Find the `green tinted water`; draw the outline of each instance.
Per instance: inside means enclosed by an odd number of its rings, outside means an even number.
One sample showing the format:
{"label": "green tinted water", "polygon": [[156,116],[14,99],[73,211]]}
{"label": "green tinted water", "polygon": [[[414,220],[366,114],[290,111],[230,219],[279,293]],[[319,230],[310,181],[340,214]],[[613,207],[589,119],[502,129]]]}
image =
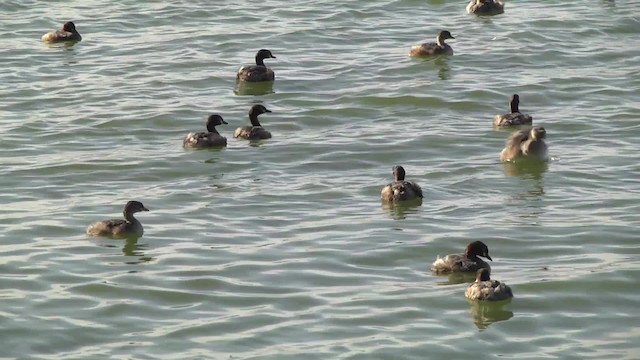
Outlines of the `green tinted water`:
{"label": "green tinted water", "polygon": [[[509,1],[505,15],[484,19],[464,14],[465,3],[437,1],[309,2],[276,1],[225,3],[71,2],[11,1],[0,4],[3,46],[0,50],[0,163],[0,357],[56,359],[121,358],[150,359],[497,359],[635,359],[639,357],[638,221],[638,166],[640,23],[630,2]],[[465,283],[431,274],[428,268],[437,255],[460,251],[473,239],[489,244],[494,277],[511,285],[516,297],[509,305],[472,305],[463,298]],[[521,95],[521,108],[547,129],[551,160],[547,167],[515,168],[499,164],[498,156],[508,132],[491,128],[492,115],[506,111],[510,94]],[[139,215],[146,233],[138,242],[91,238],[83,234],[88,223],[118,215],[129,199],[140,200],[152,211]],[[278,58],[269,62],[277,74],[272,94],[240,97],[234,93],[235,70],[251,61],[258,48],[270,48]],[[378,194],[396,164],[404,165],[410,179],[422,184],[426,197],[422,207],[381,207]],[[219,129],[230,141],[224,150],[184,151],[180,140],[189,131],[203,131],[207,115],[218,111],[230,124]],[[260,118],[275,138],[255,145],[230,138],[234,128],[248,124],[246,113],[257,102],[274,111]],[[407,57],[409,46],[434,38],[440,28],[452,31],[455,56],[447,59],[418,60]],[[84,40],[71,48],[44,46],[39,36],[69,19],[74,20]]]}

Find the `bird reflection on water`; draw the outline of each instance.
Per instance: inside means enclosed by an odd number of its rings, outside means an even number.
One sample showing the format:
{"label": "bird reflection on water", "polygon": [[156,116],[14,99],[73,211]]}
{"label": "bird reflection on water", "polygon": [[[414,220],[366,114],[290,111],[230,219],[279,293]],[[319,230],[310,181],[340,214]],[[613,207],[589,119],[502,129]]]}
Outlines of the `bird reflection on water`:
{"label": "bird reflection on water", "polygon": [[386,212],[395,220],[403,220],[412,215],[418,213],[421,209],[422,202],[422,198],[418,198],[413,200],[400,202],[383,202],[381,208]]}
{"label": "bird reflection on water", "polygon": [[544,174],[548,169],[549,162],[532,159],[524,159],[514,162],[506,162],[502,164],[503,168],[504,174],[511,177],[520,177],[524,183],[527,179],[530,184],[527,188],[518,190],[517,192],[507,196],[506,202],[511,205],[516,205],[513,211],[513,215],[517,218],[523,219],[528,223],[532,223],[531,219],[534,219],[533,223],[537,223],[538,218],[543,213],[542,204],[542,200],[545,194],[544,187]]}
{"label": "bird reflection on water", "polygon": [[543,178],[543,174],[548,170],[549,162],[547,161],[542,161],[534,159],[519,159],[518,161],[512,162],[502,162],[504,174],[512,177],[516,176],[524,178],[530,178],[536,180],[540,180]]}
{"label": "bird reflection on water", "polygon": [[434,64],[438,67],[438,78],[441,80],[449,80],[451,76],[450,72],[450,68],[448,64],[449,58],[447,57],[439,57],[434,60]]}
{"label": "bird reflection on water", "polygon": [[[122,254],[128,259],[125,259],[124,263],[129,264],[136,264],[145,263],[153,260],[153,257],[147,256],[143,253],[148,249],[148,244],[144,243],[138,243],[138,237],[128,237],[121,240],[100,239],[97,245],[102,247],[109,248],[120,248],[121,244],[118,243],[122,240],[123,244],[121,250]],[[130,259],[132,258],[138,258],[136,259]]]}
{"label": "bird reflection on water", "polygon": [[261,95],[265,95],[274,93],[273,87],[274,81],[266,81],[264,82],[237,82],[234,88],[234,93],[240,96],[244,96],[251,95],[249,96]]}
{"label": "bird reflection on water", "polygon": [[442,281],[437,283],[439,285],[452,285],[466,283],[470,283],[475,280],[476,272],[454,272],[446,274],[446,281]]}
{"label": "bird reflection on water", "polygon": [[479,301],[469,301],[471,306],[469,312],[472,316],[473,323],[481,330],[488,328],[488,326],[496,322],[508,320],[514,316],[513,312],[505,308],[509,304],[511,300],[507,300],[495,302]]}

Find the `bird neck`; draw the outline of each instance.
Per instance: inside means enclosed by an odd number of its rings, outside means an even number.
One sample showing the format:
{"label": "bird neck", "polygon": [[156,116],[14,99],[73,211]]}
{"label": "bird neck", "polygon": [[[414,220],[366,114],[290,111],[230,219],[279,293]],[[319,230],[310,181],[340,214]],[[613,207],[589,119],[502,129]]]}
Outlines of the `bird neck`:
{"label": "bird neck", "polygon": [[253,127],[254,126],[261,126],[261,125],[258,119],[258,115],[253,113],[250,113],[249,115],[250,121]]}
{"label": "bird neck", "polygon": [[137,222],[137,219],[132,215],[135,213],[126,211],[124,212],[123,213],[124,217],[129,223],[133,223]]}
{"label": "bird neck", "polygon": [[519,113],[519,105],[517,101],[511,101],[510,105],[511,111],[511,113]]}

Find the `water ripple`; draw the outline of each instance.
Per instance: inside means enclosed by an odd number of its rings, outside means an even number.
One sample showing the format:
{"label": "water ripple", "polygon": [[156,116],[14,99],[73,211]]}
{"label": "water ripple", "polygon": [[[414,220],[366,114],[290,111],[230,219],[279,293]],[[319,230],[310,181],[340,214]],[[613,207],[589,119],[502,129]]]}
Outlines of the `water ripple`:
{"label": "water ripple", "polygon": [[[631,359],[637,354],[637,283],[638,174],[635,138],[638,132],[638,21],[629,2],[508,2],[505,16],[479,17],[464,14],[464,4],[441,1],[382,0],[365,3],[316,0],[294,5],[276,1],[253,3],[86,2],[54,8],[38,0],[0,3],[4,46],[0,51],[0,130],[5,136],[0,145],[1,222],[0,275],[0,357],[49,359],[106,358],[362,359],[395,358],[410,359],[463,357]],[[436,256],[461,251],[470,240],[482,240],[491,247],[493,276],[513,286],[515,299],[495,306],[468,303],[462,295],[468,279],[433,275],[428,269]],[[552,160],[546,166],[525,168],[499,164],[498,155],[510,131],[491,128],[492,116],[507,111],[510,94],[521,95],[521,108],[547,129]],[[89,238],[83,233],[90,222],[118,216],[129,199],[142,200],[151,211],[140,215],[146,234],[136,241]],[[273,89],[260,97],[234,95],[235,73],[240,65],[251,63],[259,48],[270,48],[278,58],[268,62],[277,74]],[[378,195],[396,163],[405,166],[408,177],[423,186],[426,196],[423,206],[381,206]],[[185,133],[202,129],[209,113],[221,113],[230,124],[218,129],[230,139],[227,149],[188,151],[180,146]],[[247,110],[258,102],[274,111],[260,118],[275,138],[253,144],[232,138],[234,128],[248,124]],[[433,40],[440,29],[452,31],[455,56],[444,59],[411,59],[407,53],[411,45]],[[38,37],[69,19],[74,20],[84,40],[72,47],[42,45]]]}

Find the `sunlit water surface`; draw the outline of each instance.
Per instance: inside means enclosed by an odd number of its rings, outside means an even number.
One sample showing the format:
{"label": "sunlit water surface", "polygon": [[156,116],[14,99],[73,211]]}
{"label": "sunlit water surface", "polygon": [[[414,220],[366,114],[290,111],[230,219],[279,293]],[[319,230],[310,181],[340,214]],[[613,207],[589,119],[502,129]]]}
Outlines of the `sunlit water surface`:
{"label": "sunlit water surface", "polygon": [[[215,2],[74,1],[58,2],[8,0],[0,3],[0,133],[0,358],[41,359],[203,359],[638,359],[640,276],[638,229],[640,106],[640,18],[632,1],[509,1],[504,15],[488,17],[466,15],[464,1],[425,0]],[[493,259],[492,276],[511,285],[516,296],[509,304],[471,304],[464,299],[465,279],[434,276],[428,269],[436,256],[460,251],[473,239],[487,242]],[[491,128],[492,116],[507,111],[509,95],[520,93],[522,109],[547,130],[551,159],[547,166],[504,167],[497,158],[509,131]],[[136,242],[85,236],[88,223],[118,215],[129,199],[141,200],[151,211],[139,215],[146,234]],[[250,64],[259,48],[269,48],[277,58],[266,61],[276,72],[276,82],[262,96],[244,96],[235,89],[235,72],[241,64]],[[397,163],[405,166],[409,178],[422,185],[426,197],[421,207],[381,207],[379,193]],[[203,131],[206,117],[216,111],[230,123],[218,129],[230,139],[226,150],[185,151],[181,139],[188,131]],[[247,110],[257,102],[274,111],[260,118],[274,136],[272,140],[251,143],[231,138],[234,128],[248,124]],[[414,59],[407,57],[409,46],[432,39],[443,28],[452,31],[453,58]],[[43,32],[73,19],[84,40],[72,47],[47,46],[38,41]]]}

